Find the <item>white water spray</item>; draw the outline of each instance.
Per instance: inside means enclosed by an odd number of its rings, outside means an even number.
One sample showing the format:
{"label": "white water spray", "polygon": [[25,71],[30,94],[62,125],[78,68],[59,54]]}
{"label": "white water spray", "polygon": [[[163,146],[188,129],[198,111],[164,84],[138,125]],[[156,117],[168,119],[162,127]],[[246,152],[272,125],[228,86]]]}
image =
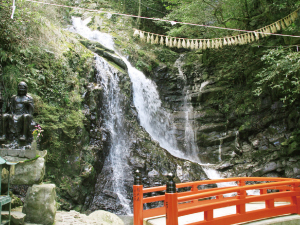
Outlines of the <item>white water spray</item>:
{"label": "white water spray", "polygon": [[92,41],[94,41],[98,42],[104,46],[108,48],[113,50],[114,48],[114,42],[111,35],[104,33],[101,32],[96,30],[92,31],[87,25],[91,20],[91,17],[88,18],[84,20],[80,20],[82,19],[78,17],[72,17],[72,28],[71,26],[68,30],[72,32],[77,33],[86,38]]}
{"label": "white water spray", "polygon": [[[120,91],[118,85],[118,78],[114,72],[108,68],[108,63],[100,57],[96,55],[96,62],[99,78],[98,82],[104,89],[107,94],[107,117],[105,123],[106,128],[110,131],[112,140],[111,141],[112,145],[110,150],[110,154],[107,161],[105,162],[105,166],[110,166],[113,172],[114,180],[114,190],[117,194],[127,214],[131,214],[129,203],[130,199],[126,199],[126,194],[124,188],[124,182],[127,178],[129,173],[129,167],[126,158],[129,153],[129,145],[130,137],[122,130],[123,122],[123,117],[121,105],[118,101],[118,95]],[[169,151],[173,155],[177,157],[194,161],[201,162],[194,157],[193,159],[183,154],[177,147],[174,131],[171,114],[161,107],[161,101],[155,83],[149,79],[140,71],[131,66],[131,65],[125,57],[121,57],[128,67],[128,71],[133,87],[133,96],[134,104],[138,112],[140,123],[151,136],[154,140],[158,141],[161,146]],[[73,26],[69,30],[77,33],[90,40],[97,41],[106,47],[114,50],[114,43],[112,38],[109,34],[104,34],[98,31],[91,31],[86,25],[89,23],[90,19],[82,21],[80,18],[73,18]],[[185,117],[187,122],[185,128],[186,143],[190,144],[191,154],[197,154],[198,150],[194,137],[193,129],[189,121],[193,110],[192,106],[187,104],[189,100],[187,96],[184,103],[187,108]],[[221,178],[220,174],[209,165],[202,164],[204,170],[210,179],[217,179]],[[201,88],[208,84],[206,81]]]}
{"label": "white water spray", "polygon": [[[184,55],[181,55],[175,62],[174,66],[178,68],[179,75],[184,81],[185,86],[183,91],[184,99],[183,109],[185,113],[185,141],[184,146],[189,154],[185,158],[190,160],[196,162],[201,165],[204,171],[209,179],[222,179],[221,174],[213,168],[213,165],[209,164],[203,164],[199,158],[198,155],[199,150],[195,140],[195,136],[193,128],[191,122],[194,118],[193,117],[193,107],[190,101],[190,95],[186,77],[183,72],[182,68]],[[220,187],[236,186],[236,182],[226,182],[222,183],[218,183],[217,186]],[[206,81],[201,83],[200,87],[199,92],[202,92],[205,87],[210,83],[210,81]],[[219,161],[221,161],[222,149],[222,145],[223,139],[220,139],[219,152]]]}
{"label": "white water spray", "polygon": [[130,170],[129,166],[126,162],[129,154],[130,138],[127,134],[126,130],[124,129],[125,121],[122,107],[119,84],[119,80],[117,72],[112,70],[108,63],[103,58],[96,55],[95,58],[97,73],[97,83],[101,85],[105,93],[106,99],[103,101],[106,101],[104,124],[105,128],[110,132],[111,143],[110,152],[108,158],[109,159],[105,162],[105,166],[110,167],[113,172],[113,190],[117,195],[124,209],[127,214],[131,214],[131,210],[129,206],[130,200],[125,197],[126,195],[124,187],[125,185],[124,178],[130,176]]}
{"label": "white water spray", "polygon": [[222,146],[223,140],[224,139],[220,138],[219,151],[219,159],[220,163],[222,160]]}
{"label": "white water spray", "polygon": [[184,154],[179,150],[178,151],[176,140],[174,134],[174,129],[171,122],[172,118],[170,113],[169,113],[161,107],[161,101],[158,93],[156,84],[151,80],[147,78],[142,72],[131,66],[131,65],[126,58],[122,57],[128,68],[128,73],[131,79],[133,87],[133,98],[134,104],[137,109],[140,123],[151,136],[155,140],[159,142],[160,146],[166,149],[173,155],[177,157],[183,158]]}
{"label": "white water spray", "polygon": [[191,122],[194,118],[193,107],[190,102],[191,99],[189,91],[189,86],[187,85],[187,81],[186,77],[183,72],[182,68],[183,64],[183,59],[184,55],[182,54],[175,62],[174,66],[178,68],[179,75],[184,81],[184,87],[183,91],[184,99],[182,110],[185,112],[184,138],[185,158],[198,163],[200,163],[200,160],[198,156],[198,148],[196,144],[195,137],[195,136]]}
{"label": "white water spray", "polygon": [[[125,188],[124,189],[126,179],[132,175],[128,164],[127,163],[127,158],[129,154],[130,138],[125,129],[125,120],[121,101],[122,95],[119,86],[119,77],[116,69],[110,66],[106,60],[96,54],[95,55],[95,65],[97,73],[96,77],[97,79],[97,84],[102,87],[104,99],[104,124],[105,129],[109,131],[111,140],[111,144],[108,157],[104,163],[104,167],[110,168],[113,174],[113,180],[112,182],[114,193],[116,193],[126,214],[131,214],[131,209],[129,205],[130,200],[126,198],[127,194]],[[70,31],[75,32],[90,40],[96,41],[113,50],[113,41],[111,36],[107,34],[104,34],[98,31],[92,31],[86,26],[90,19],[82,21],[80,18],[73,18],[73,25],[70,29]]]}

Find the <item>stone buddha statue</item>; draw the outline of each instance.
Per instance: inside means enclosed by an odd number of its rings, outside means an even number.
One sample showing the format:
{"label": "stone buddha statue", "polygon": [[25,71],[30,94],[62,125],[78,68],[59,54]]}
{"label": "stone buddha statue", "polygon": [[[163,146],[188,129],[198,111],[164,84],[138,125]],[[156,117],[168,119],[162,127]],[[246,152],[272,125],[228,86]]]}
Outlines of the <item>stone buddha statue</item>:
{"label": "stone buddha statue", "polygon": [[21,141],[26,141],[31,134],[29,133],[31,130],[30,128],[33,116],[34,105],[33,98],[27,94],[27,84],[24,82],[20,82],[18,85],[18,90],[17,95],[13,95],[8,106],[6,110],[7,112],[2,115],[2,136],[0,137],[0,141],[6,140],[9,133],[13,133]]}

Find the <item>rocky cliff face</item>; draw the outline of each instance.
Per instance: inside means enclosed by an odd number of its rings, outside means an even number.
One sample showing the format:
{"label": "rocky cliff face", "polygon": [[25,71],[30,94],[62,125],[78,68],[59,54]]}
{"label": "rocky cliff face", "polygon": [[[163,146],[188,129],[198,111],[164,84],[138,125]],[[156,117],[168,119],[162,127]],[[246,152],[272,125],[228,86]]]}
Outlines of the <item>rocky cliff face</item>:
{"label": "rocky cliff face", "polygon": [[[128,213],[122,198],[131,207],[133,176],[135,170],[138,169],[142,172],[144,186],[155,186],[165,184],[166,180],[165,175],[170,172],[176,174],[176,182],[183,182],[208,178],[199,164],[195,163],[172,156],[169,152],[159,146],[139,124],[138,114],[133,104],[132,89],[130,79],[122,64],[116,64],[116,62],[120,62],[104,56],[101,60],[107,65],[106,70],[99,70],[95,76],[94,82],[89,83],[85,97],[84,108],[84,112],[87,119],[85,126],[89,133],[89,145],[88,150],[94,158],[92,165],[91,165],[95,172],[95,185],[93,193],[86,197],[83,209],[93,211],[99,209],[103,209],[121,214]],[[108,86],[113,86],[110,83],[106,86],[101,80],[105,79],[103,73],[107,73],[107,69],[117,78],[118,88],[113,91],[120,105],[121,113],[118,117],[123,117],[122,124],[115,124],[114,126],[122,126],[114,130],[107,126],[109,118],[115,116],[112,112],[108,111],[109,104],[112,104],[112,97],[108,95],[107,90]],[[126,141],[122,142],[123,146],[121,146],[122,152],[115,155],[121,159],[123,164],[121,169],[124,177],[116,179],[116,170],[118,166],[113,162],[114,152],[118,147],[115,143],[115,132],[126,133]],[[85,40],[85,43],[88,48],[94,43]],[[117,183],[122,185],[122,190],[119,194]],[[117,138],[122,139],[122,134],[120,133]],[[117,107],[114,103],[113,108]]]}
{"label": "rocky cliff face", "polygon": [[[286,109],[281,102],[270,94],[256,99],[247,100],[249,90],[240,85],[223,82],[219,75],[222,71],[209,63],[208,51],[204,52],[197,51],[180,53],[160,47],[138,46],[132,46],[132,40],[125,35],[116,39],[121,52],[127,53],[131,62],[146,73],[148,77],[155,81],[163,107],[166,111],[171,112],[172,122],[169,126],[174,129],[178,148],[182,150],[186,156],[197,155],[203,163],[210,163],[226,177],[233,176],[278,176],[297,177],[300,173],[299,166],[300,158],[298,154],[296,145],[285,146],[292,133],[298,125],[299,115],[297,109]],[[80,155],[70,155],[64,169],[69,171],[69,176],[64,174],[60,186],[61,196],[73,204],[63,203],[63,208],[90,211],[102,209],[123,214],[130,210],[132,195],[133,173],[138,168],[142,173],[144,186],[152,186],[165,184],[166,180],[164,175],[169,172],[176,174],[176,182],[184,182],[208,178],[200,165],[195,163],[172,156],[169,152],[162,148],[140,125],[137,109],[134,105],[132,84],[127,72],[127,67],[123,60],[113,51],[97,43],[78,37],[79,41],[88,49],[97,54],[96,58],[100,58],[106,69],[101,72],[96,70],[96,62],[94,62],[95,74],[84,84],[85,92],[83,96],[84,134]],[[114,98],[107,97],[107,88],[111,86],[114,78],[117,90],[112,90]],[[101,74],[110,71],[113,75],[107,81],[106,85],[102,81]],[[110,127],[107,121],[112,117],[122,118],[122,121],[117,122]],[[120,151],[117,155],[121,161],[120,165],[114,161],[116,155],[111,155],[117,146]],[[115,174],[115,168],[121,165],[122,176]],[[118,106],[118,110],[109,112],[108,107]],[[111,127],[119,127],[117,135]],[[118,99],[118,103],[110,104],[112,99]],[[156,58],[155,63],[151,58]],[[124,138],[119,136],[125,134]]]}
{"label": "rocky cliff face", "polygon": [[[257,98],[253,103],[249,102],[243,113],[237,115],[236,110],[234,112],[230,107],[234,100],[226,98],[227,92],[235,92],[243,98],[248,90],[242,87],[222,84],[218,78],[219,71],[210,67],[204,62],[207,58],[206,53],[198,52],[186,52],[181,58],[181,67],[175,64],[171,67],[161,67],[157,69],[153,75],[150,75],[157,83],[162,98],[165,102],[165,106],[173,110],[174,123],[177,130],[177,139],[184,149],[184,141],[186,122],[186,114],[189,113],[189,122],[192,126],[194,132],[198,150],[198,155],[202,162],[215,164],[215,168],[221,172],[224,177],[237,176],[258,176],[291,177],[299,178],[300,157],[297,151],[296,145],[292,145],[286,146],[286,142],[290,139],[291,134],[299,125],[299,112],[295,109],[291,109],[284,107],[282,102],[272,96],[272,94]],[[184,107],[184,98],[190,99],[187,102],[193,105],[193,110]],[[240,107],[248,99],[241,99]],[[191,62],[191,55],[195,59]],[[234,104],[240,104],[235,101]]]}

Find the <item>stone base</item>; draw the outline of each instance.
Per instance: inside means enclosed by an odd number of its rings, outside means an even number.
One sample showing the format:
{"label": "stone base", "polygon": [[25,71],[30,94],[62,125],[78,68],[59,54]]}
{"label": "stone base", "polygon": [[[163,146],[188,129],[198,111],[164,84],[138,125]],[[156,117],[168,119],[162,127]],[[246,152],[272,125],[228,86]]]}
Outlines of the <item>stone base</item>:
{"label": "stone base", "polygon": [[42,151],[27,149],[18,149],[0,148],[0,156],[3,158],[7,156],[17,157],[22,158],[31,159],[36,157],[36,155],[41,155],[39,156],[44,157],[47,153],[47,151],[46,150]]}
{"label": "stone base", "polygon": [[[44,158],[47,154],[47,150],[42,151],[27,149],[26,150],[20,149],[5,149],[1,148],[0,151],[0,156],[9,162],[19,162],[15,166],[14,174],[11,174],[10,180],[11,184],[21,185],[25,184],[26,185],[38,184],[42,181],[45,174],[45,160]],[[7,177],[2,177],[2,183],[6,184],[8,181]]]}
{"label": "stone base", "polygon": [[[26,214],[23,213],[18,211],[11,211],[11,223],[9,224],[14,225],[23,225],[24,223],[24,219],[25,221]],[[9,215],[9,211],[2,211],[1,214],[3,219],[6,220],[8,219]]]}

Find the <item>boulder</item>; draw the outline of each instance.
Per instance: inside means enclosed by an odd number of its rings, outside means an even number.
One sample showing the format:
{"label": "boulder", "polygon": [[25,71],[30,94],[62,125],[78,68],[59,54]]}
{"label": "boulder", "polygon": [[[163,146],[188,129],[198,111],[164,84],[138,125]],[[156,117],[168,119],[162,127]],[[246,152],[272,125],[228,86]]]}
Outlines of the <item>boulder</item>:
{"label": "boulder", "polygon": [[34,185],[28,189],[24,203],[23,211],[26,215],[25,222],[41,224],[46,225],[52,225],[54,222],[57,209],[57,204],[55,200],[56,198],[55,184],[42,184],[40,185]]}
{"label": "boulder", "polygon": [[[22,185],[26,184],[27,185],[37,184],[41,182],[42,181],[45,174],[45,159],[42,157],[38,157],[38,158],[31,160],[21,162],[16,165],[15,166],[15,174],[11,176],[10,180],[11,184]],[[5,160],[10,161],[20,161],[20,159],[11,159],[14,157],[9,157],[11,158]],[[7,184],[7,178],[2,180],[3,184]]]}
{"label": "boulder", "polygon": [[99,210],[95,211],[88,216],[89,219],[97,221],[99,224],[108,225],[124,225],[124,222],[116,215],[112,213],[102,210]]}
{"label": "boulder", "polygon": [[125,225],[132,225],[133,223],[133,216],[123,215],[118,216],[122,219]]}

